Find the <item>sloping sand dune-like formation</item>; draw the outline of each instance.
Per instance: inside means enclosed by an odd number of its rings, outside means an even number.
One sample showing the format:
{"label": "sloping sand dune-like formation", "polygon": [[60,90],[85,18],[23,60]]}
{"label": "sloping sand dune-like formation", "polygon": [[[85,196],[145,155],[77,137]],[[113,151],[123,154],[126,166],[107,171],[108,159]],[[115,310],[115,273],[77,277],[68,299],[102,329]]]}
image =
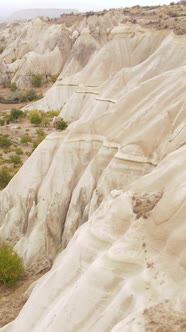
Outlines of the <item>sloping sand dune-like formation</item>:
{"label": "sloping sand dune-like formation", "polygon": [[[186,295],[184,291],[186,284],[186,250],[185,246],[186,230],[186,181],[186,35],[177,35],[169,29],[164,30],[152,29],[129,22],[121,24],[121,12],[114,13],[110,12],[104,15],[85,17],[68,32],[67,43],[68,47],[56,45],[49,53],[37,56],[32,52],[23,56],[19,62],[23,61],[13,79],[20,84],[28,79],[27,70],[29,61],[49,74],[48,61],[52,64],[50,69],[61,72],[56,82],[43,98],[24,109],[60,110],[60,114],[69,124],[67,130],[50,134],[37,148],[4,190],[0,194],[0,237],[11,243],[23,258],[26,267],[37,273],[53,264],[52,269],[38,281],[24,307],[15,321],[0,329],[3,332],[108,332],[168,332],[186,332]],[[25,77],[19,77],[20,68],[24,68]],[[50,45],[47,37],[43,45]],[[64,56],[62,49],[67,50]]]}

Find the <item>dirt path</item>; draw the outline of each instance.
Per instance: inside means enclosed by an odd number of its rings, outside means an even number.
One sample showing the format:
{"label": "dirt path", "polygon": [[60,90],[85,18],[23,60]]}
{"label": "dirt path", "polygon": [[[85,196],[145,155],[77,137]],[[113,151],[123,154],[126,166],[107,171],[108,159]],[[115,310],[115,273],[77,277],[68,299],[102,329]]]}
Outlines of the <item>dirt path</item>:
{"label": "dirt path", "polygon": [[27,105],[28,103],[13,104],[4,104],[0,103],[0,112],[3,111],[12,110],[10,109],[15,108],[19,109]]}

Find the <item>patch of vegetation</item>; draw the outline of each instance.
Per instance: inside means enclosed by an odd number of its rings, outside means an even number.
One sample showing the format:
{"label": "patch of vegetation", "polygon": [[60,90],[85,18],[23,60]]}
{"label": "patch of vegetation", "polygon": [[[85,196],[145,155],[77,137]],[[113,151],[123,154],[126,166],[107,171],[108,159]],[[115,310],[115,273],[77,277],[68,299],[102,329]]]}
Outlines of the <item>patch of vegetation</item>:
{"label": "patch of vegetation", "polygon": [[21,118],[25,117],[25,113],[21,110],[20,109],[12,108],[10,114],[10,122],[17,122],[18,119]]}
{"label": "patch of vegetation", "polygon": [[12,177],[12,175],[10,173],[9,169],[6,167],[2,167],[2,169],[0,171],[0,190],[4,189],[8,184],[10,181]]}
{"label": "patch of vegetation", "polygon": [[15,154],[16,155],[10,155],[9,160],[9,162],[14,164],[14,168],[15,166],[16,165],[21,165],[22,163],[19,155]]}
{"label": "patch of vegetation", "polygon": [[0,120],[0,126],[4,126],[5,125],[5,121],[2,117]]}
{"label": "patch of vegetation", "polygon": [[43,141],[46,136],[43,130],[39,128],[40,129],[37,129],[36,133],[37,135],[37,139],[34,141],[33,146],[33,150]]}
{"label": "patch of vegetation", "polygon": [[54,116],[58,116],[59,115],[59,111],[57,110],[53,110],[46,112],[45,115],[47,118],[53,118]]}
{"label": "patch of vegetation", "polygon": [[11,62],[13,63],[18,59],[14,57],[14,59],[13,57]]}
{"label": "patch of vegetation", "polygon": [[50,77],[50,81],[53,83],[55,83],[59,75],[60,74],[55,74],[57,75],[53,75]]}
{"label": "patch of vegetation", "polygon": [[31,81],[33,86],[37,88],[40,87],[41,87],[41,86],[43,82],[43,76],[40,74],[35,74],[34,76],[33,74],[32,80],[33,81]]}
{"label": "patch of vegetation", "polygon": [[27,134],[25,136],[24,134],[21,138],[21,144],[26,144],[26,145],[30,142],[32,142],[32,137]]}
{"label": "patch of vegetation", "polygon": [[27,151],[25,154],[28,156],[30,156],[31,155],[33,151]]}
{"label": "patch of vegetation", "polygon": [[33,89],[31,89],[21,94],[20,99],[21,102],[24,102],[37,100],[43,97],[39,95],[38,95],[36,91]]}
{"label": "patch of vegetation", "polygon": [[8,114],[6,114],[3,119],[4,119],[5,123],[8,124],[10,123],[10,115]]}
{"label": "patch of vegetation", "polygon": [[5,135],[0,135],[0,148],[6,148],[10,147],[12,143],[10,139]]}
{"label": "patch of vegetation", "polygon": [[57,122],[55,126],[55,127],[57,130],[61,130],[61,131],[66,129],[68,125],[67,122],[66,122],[62,119],[58,121]]}
{"label": "patch of vegetation", "polygon": [[1,245],[0,250],[0,283],[10,287],[10,286],[14,286],[21,275],[24,271],[22,260],[14,250],[13,248],[4,243],[4,244]]}
{"label": "patch of vegetation", "polygon": [[[42,95],[38,95],[36,91],[33,89],[28,90],[23,92],[17,90],[16,88],[16,91],[14,86],[13,90],[11,89],[11,92],[6,98],[1,95],[0,98],[0,103],[8,104],[12,103],[13,104],[25,102],[38,100],[39,99],[43,97]],[[10,89],[11,87],[11,85],[14,84],[13,82],[10,86]]]}
{"label": "patch of vegetation", "polygon": [[42,123],[42,119],[43,120],[41,112],[35,110],[35,111],[30,112],[29,117],[30,123],[35,125],[37,126]]}
{"label": "patch of vegetation", "polygon": [[10,88],[12,92],[15,92],[17,90],[17,86],[16,83],[11,83],[11,84]]}
{"label": "patch of vegetation", "polygon": [[17,155],[23,155],[23,153],[22,149],[18,147],[18,148],[15,149],[16,156]]}

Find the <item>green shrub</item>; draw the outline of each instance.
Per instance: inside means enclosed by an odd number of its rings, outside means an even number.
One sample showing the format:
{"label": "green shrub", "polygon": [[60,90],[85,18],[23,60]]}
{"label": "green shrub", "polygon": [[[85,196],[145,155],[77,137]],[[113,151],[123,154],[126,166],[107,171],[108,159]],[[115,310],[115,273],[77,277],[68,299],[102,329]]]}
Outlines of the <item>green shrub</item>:
{"label": "green shrub", "polygon": [[6,115],[5,115],[3,119],[4,119],[5,123],[8,124],[11,122],[11,119],[9,114],[8,114]]}
{"label": "green shrub", "polygon": [[0,190],[4,189],[10,181],[12,177],[10,173],[8,168],[6,167],[2,167],[2,169],[0,171]]}
{"label": "green shrub", "polygon": [[33,74],[32,81],[32,85],[35,87],[40,87],[42,84],[43,78],[41,74],[35,74],[34,76]]}
{"label": "green shrub", "polygon": [[36,133],[37,133],[38,138],[33,142],[33,150],[43,141],[46,136],[43,130],[41,129],[37,129]]}
{"label": "green shrub", "polygon": [[38,111],[34,111],[30,112],[30,114],[29,119],[31,124],[37,125],[41,124],[42,120],[42,114]]}
{"label": "green shrub", "polygon": [[37,92],[33,89],[31,89],[27,91],[27,97],[28,101],[31,101],[39,99],[38,98]]}
{"label": "green shrub", "polygon": [[32,153],[32,151],[27,151],[25,154],[28,156],[30,156]]}
{"label": "green shrub", "polygon": [[19,155],[15,154],[16,155],[10,155],[9,160],[9,162],[15,164],[13,165],[18,165],[22,163]]}
{"label": "green shrub", "polygon": [[25,92],[21,94],[20,99],[21,102],[32,101],[36,100],[40,98],[37,94],[37,92],[33,89],[29,89],[31,90],[25,91]]}
{"label": "green shrub", "polygon": [[50,81],[53,83],[55,83],[59,75],[60,74],[55,74],[57,75],[53,75],[50,77]]}
{"label": "green shrub", "polygon": [[60,120],[56,123],[55,127],[57,130],[61,130],[61,131],[66,129],[68,125],[62,118],[61,120]]}
{"label": "green shrub", "polygon": [[14,108],[12,108],[10,114],[10,123],[11,121],[13,122],[17,122],[18,118],[22,118],[26,115],[25,114],[22,110]]}
{"label": "green shrub", "polygon": [[0,283],[9,286],[14,286],[21,275],[24,271],[22,260],[14,250],[13,248],[4,243],[4,244],[1,245],[0,250]]}
{"label": "green shrub", "polygon": [[18,148],[16,148],[15,151],[16,155],[23,155],[23,153],[22,149]]}
{"label": "green shrub", "polygon": [[10,139],[6,136],[4,135],[0,135],[0,148],[6,148],[10,147],[12,143]]}
{"label": "green shrub", "polygon": [[47,118],[53,118],[54,116],[58,116],[59,115],[59,111],[56,110],[53,110],[46,112],[45,115]]}
{"label": "green shrub", "polygon": [[11,84],[10,88],[12,92],[15,92],[17,90],[17,86],[16,83],[11,83]]}
{"label": "green shrub", "polygon": [[14,59],[13,57],[11,62],[13,63],[18,59],[14,57]]}
{"label": "green shrub", "polygon": [[27,93],[25,92],[26,93],[22,93],[20,97],[20,102],[22,103],[27,101]]}
{"label": "green shrub", "polygon": [[41,138],[45,138],[46,135],[45,135],[44,131],[40,128],[36,130],[36,133],[39,139],[41,136]]}
{"label": "green shrub", "polygon": [[24,134],[21,138],[21,144],[29,144],[27,143],[32,142],[32,140],[31,135],[30,137],[27,133],[25,136]]}

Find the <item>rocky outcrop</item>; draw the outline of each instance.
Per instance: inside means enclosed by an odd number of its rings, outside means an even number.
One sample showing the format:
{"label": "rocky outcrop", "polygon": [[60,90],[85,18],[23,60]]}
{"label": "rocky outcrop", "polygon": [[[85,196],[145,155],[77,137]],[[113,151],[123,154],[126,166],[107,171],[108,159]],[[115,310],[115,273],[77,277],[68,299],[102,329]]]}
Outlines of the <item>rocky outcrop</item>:
{"label": "rocky outcrop", "polygon": [[[123,190],[116,190],[112,191],[89,218],[88,222],[78,230],[65,251],[58,256],[52,269],[39,281],[27,303],[16,321],[6,327],[1,331],[24,331],[26,323],[27,331],[57,331],[83,331],[131,331],[154,331],[152,321],[157,322],[155,328],[169,326],[176,326],[180,332],[184,330],[185,319],[183,313],[185,309],[185,296],[183,290],[185,286],[185,227],[184,218],[186,210],[185,197],[186,193],[184,184],[185,172],[186,151],[184,146],[169,155],[149,174],[129,185]],[[143,213],[137,216],[134,207],[134,201],[138,195],[143,202]]]}

